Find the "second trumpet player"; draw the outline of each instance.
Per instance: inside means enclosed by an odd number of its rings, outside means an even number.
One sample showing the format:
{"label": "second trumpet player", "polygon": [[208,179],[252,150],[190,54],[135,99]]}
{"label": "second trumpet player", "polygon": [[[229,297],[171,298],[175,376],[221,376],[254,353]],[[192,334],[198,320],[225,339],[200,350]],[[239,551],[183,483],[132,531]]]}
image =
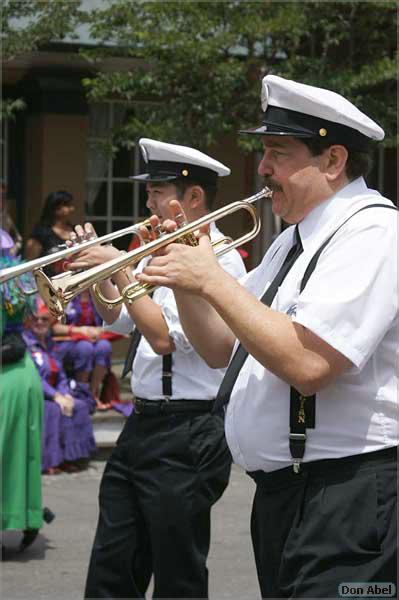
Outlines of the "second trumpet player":
{"label": "second trumpet player", "polygon": [[[108,462],[101,485],[100,500],[100,517],[93,547],[86,587],[86,598],[103,597],[143,597],[152,573],[154,577],[154,597],[175,598],[208,598],[208,576],[206,564],[210,541],[210,514],[212,506],[222,494],[228,482],[230,470],[230,457],[224,436],[222,418],[211,414],[215,396],[223,375],[221,371],[210,369],[191,346],[182,329],[173,292],[157,286],[151,299],[147,294],[134,302],[108,308],[96,300],[98,310],[114,332],[133,333],[125,373],[133,366],[131,382],[135,407]],[[148,171],[136,178],[146,187],[148,209],[162,221],[169,216],[169,202],[173,197],[180,200],[189,222],[194,222],[211,212],[219,178],[231,173],[227,167],[197,150],[142,138],[139,145]],[[95,246],[79,255],[70,267],[81,269],[119,260],[120,252],[111,246]],[[106,298],[118,298],[127,286],[135,283],[134,271],[127,267],[112,274],[112,279],[98,284]],[[234,249],[220,259],[221,264],[235,279],[244,275],[245,269],[240,254]],[[213,223],[209,228],[212,241],[224,238]],[[150,259],[149,255],[139,263],[135,272],[141,271]],[[82,228],[77,228],[77,235],[84,235]]]}

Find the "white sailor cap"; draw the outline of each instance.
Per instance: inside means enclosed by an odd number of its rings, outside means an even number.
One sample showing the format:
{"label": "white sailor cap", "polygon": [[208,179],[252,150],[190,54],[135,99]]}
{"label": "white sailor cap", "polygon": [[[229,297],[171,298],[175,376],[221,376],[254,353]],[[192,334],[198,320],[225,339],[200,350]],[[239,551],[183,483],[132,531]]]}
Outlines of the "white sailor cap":
{"label": "white sailor cap", "polygon": [[142,182],[166,182],[178,179],[187,179],[202,183],[215,184],[218,176],[226,176],[230,174],[230,169],[221,163],[201,152],[195,149],[189,147],[167,143],[142,137],[139,141],[139,146],[148,169],[148,173],[140,174],[130,178]]}
{"label": "white sailor cap", "polygon": [[383,140],[385,133],[381,127],[342,96],[329,90],[295,82],[273,75],[266,75],[262,82],[261,104],[264,112],[262,124],[257,128],[245,130],[239,132],[261,135],[275,135],[290,136],[298,138],[316,138],[323,139],[332,144],[341,144],[351,149],[366,150],[369,140]]}

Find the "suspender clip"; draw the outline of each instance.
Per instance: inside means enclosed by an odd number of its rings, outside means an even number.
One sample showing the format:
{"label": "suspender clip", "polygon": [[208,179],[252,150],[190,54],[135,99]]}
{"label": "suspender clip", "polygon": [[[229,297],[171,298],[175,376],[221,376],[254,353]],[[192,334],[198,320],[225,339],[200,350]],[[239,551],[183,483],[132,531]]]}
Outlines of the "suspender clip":
{"label": "suspender clip", "polygon": [[307,438],[306,433],[289,433],[289,443],[291,455],[293,459],[293,470],[296,474],[300,472],[301,464],[305,449],[306,439]]}
{"label": "suspender clip", "polygon": [[300,472],[301,468],[301,462],[298,460],[294,460],[293,463],[293,470],[295,474],[298,474]]}
{"label": "suspender clip", "polygon": [[295,442],[305,442],[307,437],[305,433],[290,433],[289,435],[289,439]]}

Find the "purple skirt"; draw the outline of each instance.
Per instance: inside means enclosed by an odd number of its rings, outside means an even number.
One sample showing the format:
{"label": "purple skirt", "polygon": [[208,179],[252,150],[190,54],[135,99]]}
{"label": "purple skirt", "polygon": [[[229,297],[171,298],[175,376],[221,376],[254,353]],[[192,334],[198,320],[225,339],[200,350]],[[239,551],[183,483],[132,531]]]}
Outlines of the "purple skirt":
{"label": "purple skirt", "polygon": [[75,398],[75,403],[72,418],[62,415],[60,406],[56,403],[52,401],[45,401],[44,420],[42,442],[42,470],[46,470],[52,467],[56,467],[65,461],[73,461],[82,458],[88,458],[96,449],[91,418],[87,404],[83,401]]}

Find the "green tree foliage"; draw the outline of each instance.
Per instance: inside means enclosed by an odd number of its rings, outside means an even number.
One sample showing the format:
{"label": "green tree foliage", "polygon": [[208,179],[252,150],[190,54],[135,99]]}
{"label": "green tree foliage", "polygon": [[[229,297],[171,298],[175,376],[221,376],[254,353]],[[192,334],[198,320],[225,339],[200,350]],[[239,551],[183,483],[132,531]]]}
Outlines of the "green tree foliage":
{"label": "green tree foliage", "polygon": [[67,36],[72,37],[77,24],[83,20],[85,13],[80,10],[81,0],[4,0],[2,4],[1,19],[2,61],[6,62],[17,56],[36,49],[54,40],[60,41]]}
{"label": "green tree foliage", "polygon": [[[2,62],[7,63],[16,57],[41,48],[52,41],[61,41],[67,36],[72,38],[77,24],[85,20],[85,13],[80,10],[81,0],[3,0],[1,11],[1,40]],[[15,117],[15,113],[26,106],[22,98],[12,100],[8,99],[2,100],[1,115],[3,119]]]}
{"label": "green tree foliage", "polygon": [[[236,131],[241,127],[258,123],[260,114],[260,80],[268,72],[318,86],[327,87],[343,94],[382,125],[387,133],[386,143],[393,144],[396,136],[397,2],[278,2],[272,1],[158,2],[107,0],[101,9],[90,14],[91,31],[101,48],[85,52],[86,59],[94,66],[104,57],[117,54],[139,59],[136,67],[128,72],[101,72],[83,81],[91,101],[116,98],[132,102],[128,122],[116,134],[115,142],[131,143],[141,135],[206,148],[222,134]],[[243,135],[241,143],[249,148],[254,141]]]}

